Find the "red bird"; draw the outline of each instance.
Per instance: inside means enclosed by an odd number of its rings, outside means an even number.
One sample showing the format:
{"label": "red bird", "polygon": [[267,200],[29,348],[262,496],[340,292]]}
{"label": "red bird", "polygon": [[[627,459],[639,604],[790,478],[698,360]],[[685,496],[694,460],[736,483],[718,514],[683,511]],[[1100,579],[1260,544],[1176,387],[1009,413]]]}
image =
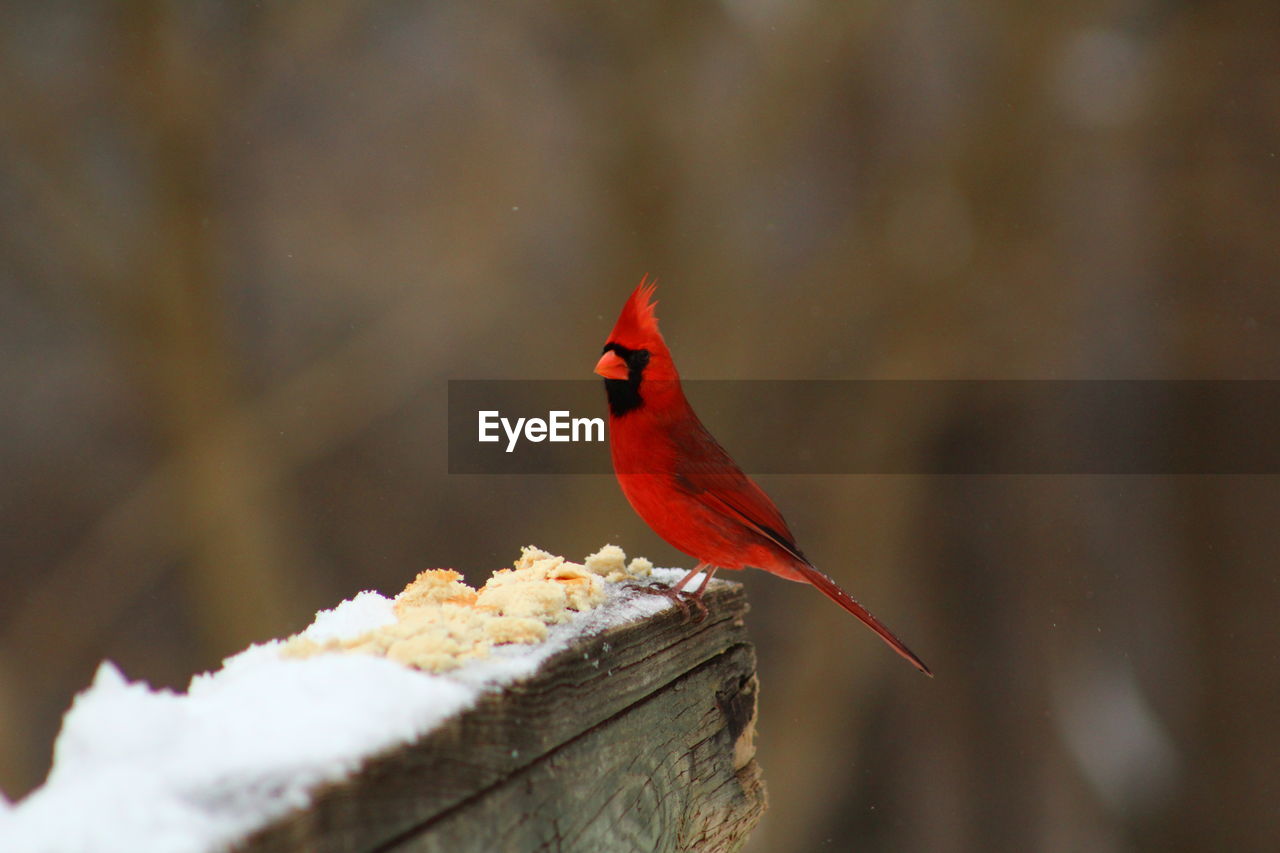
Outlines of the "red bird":
{"label": "red bird", "polygon": [[707,571],[697,590],[685,594],[698,603],[716,569],[758,568],[797,582],[810,583],[877,633],[885,642],[920,671],[931,676],[931,670],[885,626],[804,556],[780,513],[765,492],[738,467],[700,421],[683,394],[675,365],[656,323],[654,285],[643,279],[623,308],[594,372],[604,377],[610,413],[610,442],[614,468],[622,490],[636,512],[666,541],[700,563],[666,592],[677,596],[698,572]]}

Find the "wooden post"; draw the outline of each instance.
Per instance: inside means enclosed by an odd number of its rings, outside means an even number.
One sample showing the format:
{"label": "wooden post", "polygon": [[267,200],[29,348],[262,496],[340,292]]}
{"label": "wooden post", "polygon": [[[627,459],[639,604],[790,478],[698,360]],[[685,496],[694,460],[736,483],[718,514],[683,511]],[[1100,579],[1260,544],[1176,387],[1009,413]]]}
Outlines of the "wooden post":
{"label": "wooden post", "polygon": [[591,636],[549,659],[536,675],[486,699],[418,741],[372,759],[348,781],[315,792],[312,805],[264,829],[236,849],[244,853],[280,853],[296,851],[355,851],[359,853],[579,851],[597,853],[617,851],[728,851],[740,848],[767,805],[761,772],[753,757],[756,698],[755,654],[742,621],[748,606],[741,585],[717,580],[705,594],[709,615],[702,622],[685,621],[676,608]]}

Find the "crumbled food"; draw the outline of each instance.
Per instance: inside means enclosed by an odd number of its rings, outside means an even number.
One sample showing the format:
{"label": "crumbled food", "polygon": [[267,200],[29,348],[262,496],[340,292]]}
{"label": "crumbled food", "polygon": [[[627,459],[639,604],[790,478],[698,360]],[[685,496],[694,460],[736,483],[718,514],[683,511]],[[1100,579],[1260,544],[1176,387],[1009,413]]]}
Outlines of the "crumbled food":
{"label": "crumbled food", "polygon": [[531,580],[523,581],[505,582],[492,587],[486,586],[480,593],[477,600],[477,607],[504,616],[527,618],[542,618],[556,624],[567,619],[568,599],[564,589],[557,584]]}
{"label": "crumbled food", "polygon": [[495,616],[485,620],[484,627],[490,641],[496,644],[518,643],[531,644],[543,641],[547,635],[547,625],[538,619],[501,616]]}
{"label": "crumbled food", "polygon": [[394,599],[395,622],[346,639],[294,636],[284,644],[283,655],[302,658],[326,652],[349,652],[382,656],[425,671],[441,672],[456,668],[471,659],[488,657],[493,646],[512,643],[533,644],[546,639],[548,627],[605,602],[605,583],[649,575],[653,564],[642,556],[627,564],[625,553],[617,546],[607,545],[580,564],[528,545],[510,569],[497,570],[478,591],[464,583],[460,573],[449,569],[424,570]]}
{"label": "crumbled food", "polygon": [[650,576],[653,568],[652,562],[645,557],[636,557],[627,564],[625,552],[618,546],[607,544],[598,551],[585,558],[584,565],[587,570],[597,575],[603,576],[607,582],[617,582],[642,579]]}
{"label": "crumbled food", "polygon": [[462,582],[462,575],[456,571],[445,569],[424,570],[395,598],[395,607],[397,614],[421,605],[450,603],[462,605],[474,605],[477,595],[476,591]]}
{"label": "crumbled food", "polygon": [[601,549],[585,558],[584,564],[592,572],[607,578],[612,575],[620,576],[625,573],[625,554],[619,546],[607,544]]}
{"label": "crumbled food", "polygon": [[533,545],[522,547],[522,552],[520,557],[513,566],[515,570],[531,568],[535,563],[546,560],[563,559],[549,553]]}

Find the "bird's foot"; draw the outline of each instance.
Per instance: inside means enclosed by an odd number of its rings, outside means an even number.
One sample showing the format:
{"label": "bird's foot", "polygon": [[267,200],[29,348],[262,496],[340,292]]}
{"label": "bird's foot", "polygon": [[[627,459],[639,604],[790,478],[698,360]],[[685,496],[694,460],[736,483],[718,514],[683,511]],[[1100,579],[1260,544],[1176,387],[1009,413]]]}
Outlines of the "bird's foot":
{"label": "bird's foot", "polygon": [[661,584],[642,585],[629,583],[626,587],[646,594],[659,595],[668,599],[681,611],[683,623],[690,622],[699,623],[706,619],[709,614],[708,608],[702,599],[701,590],[695,593]]}
{"label": "bird's foot", "polygon": [[689,614],[689,609],[685,599],[687,594],[682,591],[660,583],[650,584],[633,584],[626,584],[626,588],[645,594],[662,596],[671,601],[682,613],[687,621]]}
{"label": "bird's foot", "polygon": [[686,603],[692,604],[696,614],[692,618],[693,623],[698,624],[705,620],[709,615],[709,610],[703,599],[701,592],[697,593],[690,593],[684,592],[680,593],[686,597]]}

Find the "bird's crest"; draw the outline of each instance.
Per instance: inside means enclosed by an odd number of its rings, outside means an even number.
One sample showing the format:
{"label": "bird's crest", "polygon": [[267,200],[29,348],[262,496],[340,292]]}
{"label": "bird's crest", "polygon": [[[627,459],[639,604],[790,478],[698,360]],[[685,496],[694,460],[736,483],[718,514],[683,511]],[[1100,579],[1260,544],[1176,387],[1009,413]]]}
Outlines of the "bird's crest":
{"label": "bird's crest", "polygon": [[645,275],[624,306],[612,333],[610,340],[633,348],[641,348],[654,339],[661,339],[656,318],[656,300],[651,301],[656,289],[656,281],[650,281],[648,275]]}

